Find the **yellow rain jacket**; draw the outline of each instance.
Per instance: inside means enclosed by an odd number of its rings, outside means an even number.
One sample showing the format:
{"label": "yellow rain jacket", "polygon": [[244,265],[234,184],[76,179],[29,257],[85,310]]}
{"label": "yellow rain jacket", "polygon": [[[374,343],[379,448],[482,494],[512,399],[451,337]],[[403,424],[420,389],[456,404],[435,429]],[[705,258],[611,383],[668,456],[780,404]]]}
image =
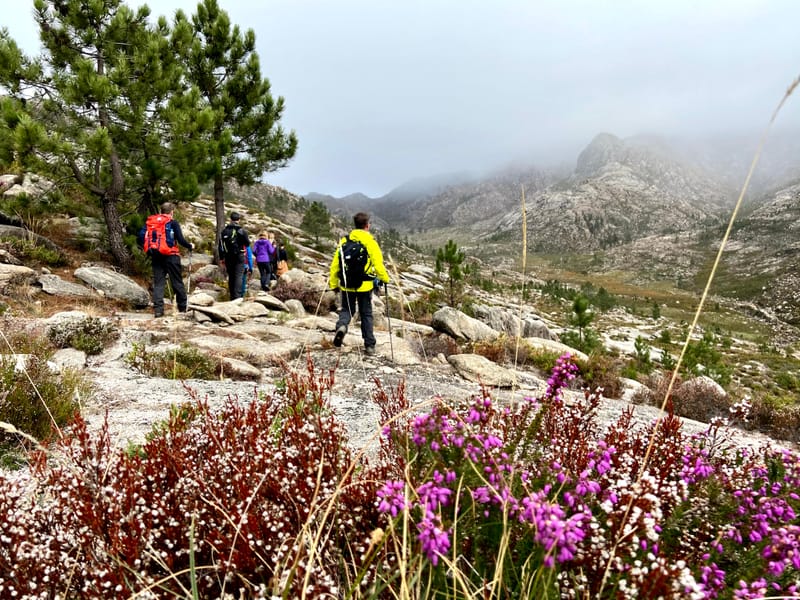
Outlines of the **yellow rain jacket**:
{"label": "yellow rain jacket", "polygon": [[365,246],[369,258],[365,269],[367,276],[358,289],[344,288],[340,286],[341,262],[339,258],[339,253],[342,245],[347,241],[346,237],[342,238],[334,254],[330,267],[329,285],[330,289],[340,288],[345,291],[354,291],[363,292],[370,291],[374,288],[373,280],[376,276],[384,283],[389,283],[389,277],[384,265],[382,253],[378,244],[371,234],[365,229],[353,229],[349,235],[350,239],[360,242]]}

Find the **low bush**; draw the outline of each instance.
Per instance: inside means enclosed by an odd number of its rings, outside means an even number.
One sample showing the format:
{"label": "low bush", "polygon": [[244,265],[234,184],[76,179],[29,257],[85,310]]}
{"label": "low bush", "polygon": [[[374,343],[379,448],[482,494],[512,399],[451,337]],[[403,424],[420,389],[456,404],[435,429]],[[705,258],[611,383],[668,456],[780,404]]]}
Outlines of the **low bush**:
{"label": "low bush", "polygon": [[27,264],[31,263],[51,267],[58,267],[68,264],[68,257],[63,253],[36,243],[34,241],[20,238],[7,238],[3,240],[3,244],[10,247],[11,253],[18,257]]}
{"label": "low bush", "polygon": [[214,360],[196,349],[187,345],[178,346],[171,349],[154,351],[147,348],[146,344],[134,344],[132,350],[125,356],[125,362],[138,371],[151,377],[157,377],[178,380],[193,379],[210,380],[219,378],[222,372],[222,366],[220,360]]}
{"label": "low bush", "polygon": [[[43,353],[26,355],[0,355],[0,422],[9,423],[18,430],[39,440],[44,440],[56,429],[65,426],[74,416],[79,409],[79,399],[89,394],[91,388],[89,382],[74,370],[65,370],[61,372],[54,370],[48,362],[49,354]],[[23,440],[14,434],[0,432],[0,453],[4,453],[15,448]],[[22,363],[18,363],[17,357],[23,357]]]}
{"label": "low bush", "polygon": [[[727,394],[719,390],[718,386],[701,378],[696,378],[684,381],[681,377],[677,377],[671,391],[667,406],[671,410],[677,415],[699,421],[709,423],[716,418],[727,419],[730,415],[731,402]],[[645,378],[644,383],[646,387],[637,391],[632,399],[635,404],[647,404],[660,407],[663,403],[668,391],[671,374],[658,373]]]}
{"label": "low bush", "polygon": [[110,343],[119,338],[120,332],[117,326],[107,320],[90,317],[85,319],[63,320],[49,327],[48,336],[51,342],[58,348],[64,348],[71,347],[83,351],[89,355],[96,355],[103,351]]}
{"label": "low bush", "polygon": [[33,451],[29,477],[0,477],[0,521],[11,524],[0,538],[0,589],[10,597],[129,598],[133,597],[409,599],[539,598],[646,599],[796,597],[799,592],[798,532],[800,456],[785,449],[736,447],[727,431],[713,426],[703,435],[685,435],[680,420],[668,415],[647,426],[636,426],[630,410],[609,426],[598,418],[602,397],[587,391],[579,401],[563,402],[562,392],[576,376],[578,368],[563,356],[556,364],[543,395],[500,407],[486,393],[459,402],[439,397],[413,408],[402,387],[385,391],[376,379],[375,399],[382,424],[379,449],[355,456],[329,402],[334,372],[317,375],[309,360],[307,374],[287,373],[283,394],[257,395],[247,403],[229,398],[217,412],[195,396],[191,406],[174,410],[137,451],[113,450],[106,430],[92,436],[80,419],[49,452]]}
{"label": "low bush", "polygon": [[412,349],[420,356],[429,360],[442,353],[445,357],[462,352],[453,338],[445,334],[435,334],[425,336],[409,335],[407,339]]}
{"label": "low bush", "polygon": [[545,373],[549,373],[555,365],[560,355],[556,352],[534,347],[524,339],[517,340],[517,338],[501,335],[493,341],[476,342],[470,345],[469,350],[499,364],[503,364],[507,366],[526,367],[532,366]]}
{"label": "low bush", "polygon": [[613,398],[621,398],[623,387],[620,375],[621,368],[618,360],[606,354],[599,352],[590,353],[586,361],[576,360],[581,385],[593,391],[602,388],[604,397]]}
{"label": "low bush", "polygon": [[790,394],[779,396],[771,394],[757,396],[752,400],[751,405],[749,422],[758,430],[766,433],[775,438],[796,442],[800,441],[800,403],[794,395]]}
{"label": "low bush", "polygon": [[300,282],[290,282],[284,278],[279,278],[277,285],[270,291],[271,295],[284,302],[290,299],[296,299],[300,301],[307,312],[314,314],[326,314],[337,309],[336,299],[329,296],[324,295],[323,291],[311,289]]}

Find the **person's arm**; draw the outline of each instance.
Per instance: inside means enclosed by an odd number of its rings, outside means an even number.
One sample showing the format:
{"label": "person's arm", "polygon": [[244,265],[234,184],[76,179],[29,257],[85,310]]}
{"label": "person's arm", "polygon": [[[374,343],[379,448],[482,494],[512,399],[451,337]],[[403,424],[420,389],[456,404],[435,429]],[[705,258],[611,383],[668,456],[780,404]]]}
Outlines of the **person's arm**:
{"label": "person's arm", "polygon": [[344,238],[337,247],[334,253],[330,267],[329,278],[329,288],[334,290],[340,287],[340,265],[339,254]]}
{"label": "person's arm", "polygon": [[176,220],[172,220],[172,227],[176,242],[191,251],[193,250],[193,244],[189,243],[184,237],[180,225]]}
{"label": "person's arm", "polygon": [[378,279],[384,283],[389,283],[390,279],[388,273],[385,268],[381,250],[377,242],[373,239],[368,239],[366,245],[367,251],[371,260],[373,268]]}

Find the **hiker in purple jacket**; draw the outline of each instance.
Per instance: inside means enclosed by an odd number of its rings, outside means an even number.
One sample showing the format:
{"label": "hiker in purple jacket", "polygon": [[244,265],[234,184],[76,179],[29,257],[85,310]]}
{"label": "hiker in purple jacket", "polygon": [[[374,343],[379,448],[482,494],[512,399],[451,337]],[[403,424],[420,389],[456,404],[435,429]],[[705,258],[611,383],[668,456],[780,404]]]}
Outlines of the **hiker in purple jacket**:
{"label": "hiker in purple jacket", "polygon": [[262,291],[268,291],[272,277],[272,259],[276,251],[269,239],[266,231],[260,232],[254,246],[255,258],[259,270],[261,287]]}

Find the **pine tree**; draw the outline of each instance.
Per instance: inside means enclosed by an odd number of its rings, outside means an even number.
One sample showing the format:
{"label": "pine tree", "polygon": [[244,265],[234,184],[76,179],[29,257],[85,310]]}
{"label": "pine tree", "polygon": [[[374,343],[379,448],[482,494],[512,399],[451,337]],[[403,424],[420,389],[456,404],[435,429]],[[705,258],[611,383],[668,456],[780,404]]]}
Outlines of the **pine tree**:
{"label": "pine tree", "polygon": [[442,248],[438,249],[436,255],[435,269],[438,274],[446,271],[447,277],[448,294],[450,305],[455,307],[460,296],[461,286],[464,276],[461,266],[465,259],[465,253],[459,249],[456,243],[452,240],[448,240],[447,244]]}
{"label": "pine tree", "polygon": [[584,335],[585,331],[594,318],[594,314],[589,310],[590,302],[588,298],[582,294],[578,294],[573,301],[572,306],[573,315],[570,318],[570,322],[573,326],[578,328],[579,342],[583,347],[584,341]]}
{"label": "pine tree", "polygon": [[[191,20],[193,39],[183,52],[189,82],[196,90],[212,117],[205,130],[196,132],[205,145],[205,160],[200,167],[200,178],[213,181],[217,240],[225,224],[224,187],[226,181],[234,180],[241,185],[253,184],[265,173],[285,166],[296,153],[297,141],[294,132],[286,133],[279,124],[284,108],[283,97],[273,98],[269,80],[262,77],[258,55],[255,51],[255,33],[249,28],[243,35],[238,26],[231,26],[228,14],[220,9],[216,0],[202,0]],[[176,29],[188,22],[184,12],[178,11],[176,18]]]}
{"label": "pine tree", "polygon": [[319,244],[319,236],[332,237],[333,234],[331,226],[331,215],[325,205],[318,201],[313,201],[309,207],[305,212],[302,219],[301,228],[315,237],[315,243]]}
{"label": "pine tree", "polygon": [[[35,0],[35,16],[43,46],[42,56],[34,60],[24,57],[8,35],[0,36],[0,54],[3,58],[0,83],[27,106],[26,111],[33,119],[27,120],[22,112],[17,124],[19,131],[15,152],[30,167],[46,167],[49,174],[69,177],[100,203],[107,228],[109,249],[118,265],[127,270],[131,267],[131,256],[124,242],[120,203],[156,194],[167,186],[169,177],[169,159],[164,142],[169,133],[163,112],[180,79],[179,65],[170,46],[166,21],[162,18],[155,28],[149,21],[150,11],[145,5],[134,11],[119,0],[99,0],[89,3],[79,0]],[[22,151],[19,141],[29,141],[27,152]]]}

